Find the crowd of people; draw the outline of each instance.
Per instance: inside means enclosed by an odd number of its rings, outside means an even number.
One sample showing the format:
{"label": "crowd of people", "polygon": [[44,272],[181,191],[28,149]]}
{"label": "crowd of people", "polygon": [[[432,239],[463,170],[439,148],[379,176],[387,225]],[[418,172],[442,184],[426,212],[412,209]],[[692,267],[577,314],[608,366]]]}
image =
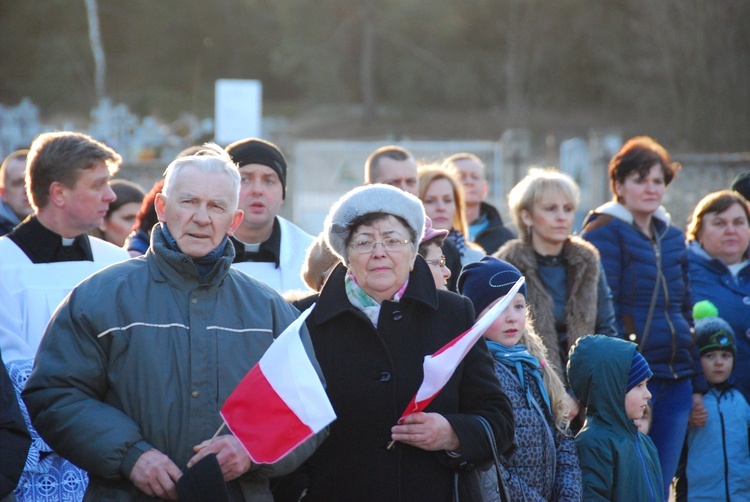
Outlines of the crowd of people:
{"label": "crowd of people", "polygon": [[[112,148],[82,133],[42,133],[28,148],[7,156],[0,169],[0,296],[0,501],[160,500],[273,501],[405,501],[750,500],[750,245],[750,175],[740,175],[729,189],[709,194],[697,204],[685,235],[671,221],[661,199],[681,167],[652,137],[634,137],[608,163],[613,200],[589,212],[579,233],[573,227],[581,190],[571,177],[553,168],[532,168],[506,195],[516,234],[487,200],[488,186],[483,161],[471,153],[456,153],[439,164],[420,165],[409,151],[392,144],[375,150],[364,163],[364,185],[345,193],[331,208],[320,235],[312,236],[279,214],[287,194],[287,159],[275,144],[251,137],[224,147],[209,143],[180,152],[153,187],[143,187],[116,177],[122,160]],[[338,418],[274,464],[255,464],[241,442],[222,425],[221,405],[278,336],[304,310],[314,305],[299,335]],[[422,362],[484,318],[490,324],[425,410],[401,416],[422,382]]]}

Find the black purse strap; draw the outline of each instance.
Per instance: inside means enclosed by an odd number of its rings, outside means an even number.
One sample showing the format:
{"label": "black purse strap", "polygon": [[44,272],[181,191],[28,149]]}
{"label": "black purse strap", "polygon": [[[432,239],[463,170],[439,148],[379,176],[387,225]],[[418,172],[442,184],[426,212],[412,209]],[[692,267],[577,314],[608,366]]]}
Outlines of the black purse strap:
{"label": "black purse strap", "polygon": [[476,417],[482,425],[491,448],[494,464],[494,468],[496,473],[497,483],[494,490],[499,494],[501,502],[510,502],[510,498],[502,472],[494,433],[488,421],[483,417],[479,415],[475,415]]}
{"label": "black purse strap", "polygon": [[[502,471],[497,449],[494,433],[488,421],[483,417],[479,415],[474,415],[477,420],[481,423],[492,452],[497,482],[495,489],[500,498],[500,502],[511,502],[510,496],[508,491]],[[453,498],[454,502],[459,502],[459,492],[458,473],[454,473]]]}

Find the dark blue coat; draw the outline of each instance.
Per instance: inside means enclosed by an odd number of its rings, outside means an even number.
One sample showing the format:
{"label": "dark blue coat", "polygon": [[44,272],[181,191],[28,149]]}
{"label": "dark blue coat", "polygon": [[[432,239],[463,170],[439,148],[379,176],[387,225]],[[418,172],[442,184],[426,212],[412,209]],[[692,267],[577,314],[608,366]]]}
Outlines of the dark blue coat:
{"label": "dark blue coat", "polygon": [[724,263],[720,259],[711,258],[701,247],[697,242],[692,242],[688,252],[690,264],[689,271],[692,298],[694,302],[708,300],[715,304],[719,311],[719,316],[727,321],[733,328],[736,338],[736,353],[734,371],[735,387],[742,392],[746,400],[750,401],[750,265],[743,268],[735,278]]}
{"label": "dark blue coat", "polygon": [[[655,228],[653,241],[633,224],[630,212],[619,203],[609,202],[588,215],[581,236],[598,248],[612,294],[617,330],[621,337],[639,344],[640,350],[649,363],[655,377],[676,379],[691,376],[695,372],[693,351],[694,339],[690,329],[692,304],[690,302],[687,277],[688,261],[684,233],[669,224],[669,217],[661,207],[653,216]],[[651,322],[647,321],[654,292],[655,299]]]}

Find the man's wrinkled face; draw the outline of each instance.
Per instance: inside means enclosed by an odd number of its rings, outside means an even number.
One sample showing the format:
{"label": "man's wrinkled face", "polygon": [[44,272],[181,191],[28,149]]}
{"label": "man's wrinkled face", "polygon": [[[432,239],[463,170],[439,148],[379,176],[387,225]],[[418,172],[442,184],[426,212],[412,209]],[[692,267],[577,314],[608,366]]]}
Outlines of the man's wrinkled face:
{"label": "man's wrinkled face", "polygon": [[193,258],[204,257],[220,245],[225,236],[232,235],[241,222],[243,213],[237,209],[235,199],[232,195],[232,183],[228,174],[207,174],[193,165],[185,167],[178,173],[168,196],[163,193],[158,195],[155,201],[155,207],[160,221],[165,223],[170,233],[175,240],[181,252]]}

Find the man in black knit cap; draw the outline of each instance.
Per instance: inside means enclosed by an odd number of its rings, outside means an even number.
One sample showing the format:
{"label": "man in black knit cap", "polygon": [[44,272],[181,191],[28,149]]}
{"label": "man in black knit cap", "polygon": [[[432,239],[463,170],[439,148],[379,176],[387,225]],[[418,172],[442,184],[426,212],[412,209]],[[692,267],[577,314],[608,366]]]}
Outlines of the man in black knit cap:
{"label": "man in black knit cap", "polygon": [[244,213],[243,221],[232,238],[236,253],[234,266],[282,293],[292,290],[308,290],[300,275],[307,250],[314,238],[278,214],[286,196],[287,162],[279,148],[270,142],[255,138],[247,138],[231,144],[225,148],[239,168],[241,179],[241,187],[239,207]]}

